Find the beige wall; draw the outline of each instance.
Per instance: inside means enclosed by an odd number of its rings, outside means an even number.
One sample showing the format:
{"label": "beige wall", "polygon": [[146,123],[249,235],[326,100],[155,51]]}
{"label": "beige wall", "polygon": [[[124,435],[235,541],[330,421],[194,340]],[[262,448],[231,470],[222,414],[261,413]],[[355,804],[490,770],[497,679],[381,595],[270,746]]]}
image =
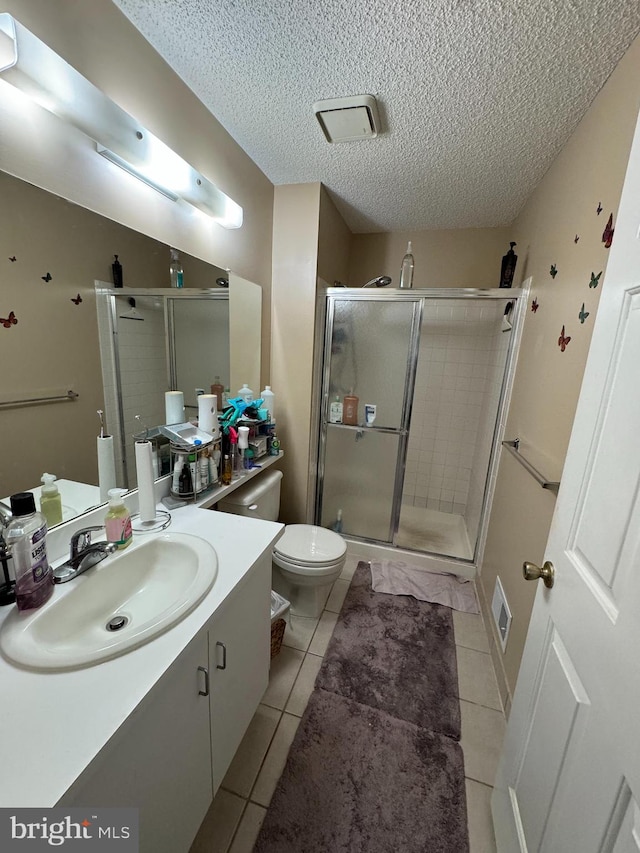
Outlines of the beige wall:
{"label": "beige wall", "polygon": [[352,234],[332,200],[326,188],[322,185],[320,199],[319,233],[318,240],[318,276],[331,287],[338,281],[345,285],[348,281],[350,256],[352,241]]}
{"label": "beige wall", "polygon": [[287,523],[306,521],[307,487],[311,465],[310,450],[316,291],[321,185],[317,183],[276,187],[274,204],[272,296],[272,340],[271,385],[276,396],[277,432],[286,455],[282,463],[284,473],[281,502],[281,520]]}
{"label": "beige wall", "polygon": [[376,276],[387,275],[392,278],[391,287],[398,287],[401,263],[407,248],[407,242],[411,239],[415,265],[413,286],[417,288],[436,287],[499,287],[501,259],[513,238],[511,229],[505,228],[440,230],[389,233],[355,234],[352,241],[348,286],[359,287]]}
{"label": "beige wall", "polygon": [[[239,230],[226,230],[183,203],[172,203],[97,155],[92,141],[5,86],[0,94],[0,124],[4,136],[0,168],[213,264],[229,268],[263,287],[268,307],[270,294],[273,187],[263,173],[114,5],[103,0],[56,0],[7,0],[3,7],[105,93],[228,194],[244,208],[244,225]],[[270,310],[263,311],[262,363],[268,376]]]}
{"label": "beige wall", "polygon": [[[532,276],[532,297],[540,304],[537,312],[527,314],[507,428],[507,438],[521,437],[523,453],[551,479],[559,479],[567,448],[608,257],[601,238],[609,214],[613,212],[615,220],[631,142],[640,103],[640,40],[636,40],[510,229],[519,255],[516,284],[524,277]],[[500,651],[496,658],[503,664],[509,691],[514,689],[536,587],[522,579],[522,561],[542,562],[554,504],[553,496],[542,490],[516,461],[506,453],[502,457],[481,576],[481,588],[488,602],[492,599],[496,576],[500,576],[513,616],[512,631],[504,657]],[[563,324],[572,341],[562,354],[558,340]],[[603,272],[597,289],[588,288],[592,272]],[[577,317],[583,303],[590,315],[582,325]],[[559,269],[555,280],[549,273],[552,263]],[[598,217],[596,209],[600,202],[604,210]]]}

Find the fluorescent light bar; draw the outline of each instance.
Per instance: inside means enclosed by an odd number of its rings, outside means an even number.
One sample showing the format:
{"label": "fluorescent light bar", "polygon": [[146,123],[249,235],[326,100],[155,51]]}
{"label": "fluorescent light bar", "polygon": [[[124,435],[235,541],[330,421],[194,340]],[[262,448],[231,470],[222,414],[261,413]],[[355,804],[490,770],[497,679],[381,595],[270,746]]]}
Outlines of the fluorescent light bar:
{"label": "fluorescent light bar", "polygon": [[243,219],[242,208],[159,139],[112,101],[57,54],[7,13],[0,13],[0,77],[20,89],[43,107],[71,124],[97,143],[98,152],[136,177],[173,200],[181,199],[202,211],[226,228],[241,227]]}

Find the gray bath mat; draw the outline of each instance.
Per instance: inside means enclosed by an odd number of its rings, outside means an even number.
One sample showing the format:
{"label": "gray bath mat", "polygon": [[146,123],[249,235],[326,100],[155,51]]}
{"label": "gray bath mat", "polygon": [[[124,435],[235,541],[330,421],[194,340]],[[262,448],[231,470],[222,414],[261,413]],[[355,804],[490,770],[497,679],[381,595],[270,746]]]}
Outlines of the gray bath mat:
{"label": "gray bath mat", "polygon": [[276,789],[253,853],[422,853],[468,853],[463,759],[460,746],[455,741],[351,700],[316,688],[312,695],[295,737],[285,769]]}
{"label": "gray bath mat", "polygon": [[383,711],[403,720],[456,739],[460,738],[460,711],[458,695],[457,666],[452,616],[449,608],[403,596],[372,592],[369,564],[361,561],[357,568],[316,681],[316,687]]}

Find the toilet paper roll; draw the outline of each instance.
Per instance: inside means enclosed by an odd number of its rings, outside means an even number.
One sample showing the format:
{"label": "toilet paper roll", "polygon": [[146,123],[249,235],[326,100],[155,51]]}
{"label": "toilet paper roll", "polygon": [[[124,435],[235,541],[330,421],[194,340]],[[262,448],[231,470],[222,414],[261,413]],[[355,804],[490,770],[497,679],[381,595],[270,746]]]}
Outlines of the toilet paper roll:
{"label": "toilet paper roll", "polygon": [[156,519],[156,505],[154,484],[152,443],[147,440],[137,440],[135,444],[135,459],[138,491],[139,515],[141,521],[145,523]]}
{"label": "toilet paper roll", "polygon": [[203,394],[198,396],[198,425],[200,429],[209,433],[215,438],[220,437],[220,430],[217,413],[217,396],[214,394]]}
{"label": "toilet paper roll", "polygon": [[100,492],[100,499],[102,503],[108,500],[108,491],[116,487],[116,480],[113,436],[97,436],[98,477]]}
{"label": "toilet paper roll", "polygon": [[238,447],[243,450],[247,449],[248,447],[249,427],[243,426],[238,427]]}
{"label": "toilet paper roll", "polygon": [[165,412],[166,424],[172,424],[185,423],[184,393],[180,391],[169,391],[165,393]]}

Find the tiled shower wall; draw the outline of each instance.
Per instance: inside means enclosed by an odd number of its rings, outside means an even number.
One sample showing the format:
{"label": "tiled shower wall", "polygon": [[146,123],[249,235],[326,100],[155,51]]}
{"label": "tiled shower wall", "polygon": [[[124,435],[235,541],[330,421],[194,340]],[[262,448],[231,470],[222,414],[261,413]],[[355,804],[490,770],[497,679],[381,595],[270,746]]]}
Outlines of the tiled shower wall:
{"label": "tiled shower wall", "polygon": [[495,343],[505,304],[486,300],[433,300],[425,302],[421,333],[403,493],[403,503],[463,515],[467,512],[472,483],[478,481],[474,471],[477,444],[485,447],[487,428],[484,416],[488,383],[492,384]]}

